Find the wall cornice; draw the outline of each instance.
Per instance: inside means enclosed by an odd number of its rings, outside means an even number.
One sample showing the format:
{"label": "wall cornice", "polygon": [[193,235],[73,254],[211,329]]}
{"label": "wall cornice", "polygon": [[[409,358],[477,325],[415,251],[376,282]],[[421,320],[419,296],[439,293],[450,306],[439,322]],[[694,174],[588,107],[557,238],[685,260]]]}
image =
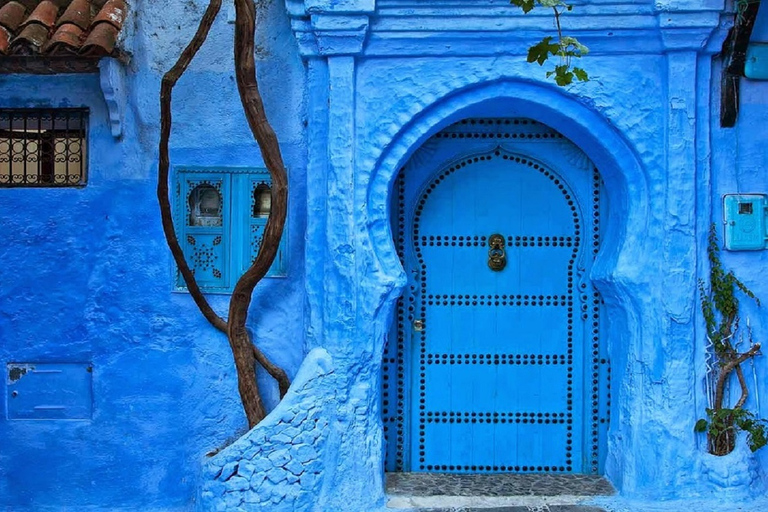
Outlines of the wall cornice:
{"label": "wall cornice", "polygon": [[286,0],[287,7],[291,20],[292,28],[297,39],[302,57],[341,55],[356,55],[362,53],[369,26],[369,15],[375,11],[375,0]]}
{"label": "wall cornice", "polygon": [[[553,34],[551,14],[544,10],[525,14],[509,6],[507,0],[488,0],[468,5],[449,0],[342,0],[286,0],[294,32],[303,57],[338,55],[363,55],[371,57],[402,56],[484,56],[525,54],[531,42]],[[683,2],[657,3],[630,1],[620,3],[579,5],[574,11],[563,16],[565,30],[588,46],[593,54],[613,55],[665,53],[671,51],[693,51],[699,53],[714,53],[720,44],[710,44],[713,34],[717,31],[724,6],[722,0],[707,0],[694,4]]]}

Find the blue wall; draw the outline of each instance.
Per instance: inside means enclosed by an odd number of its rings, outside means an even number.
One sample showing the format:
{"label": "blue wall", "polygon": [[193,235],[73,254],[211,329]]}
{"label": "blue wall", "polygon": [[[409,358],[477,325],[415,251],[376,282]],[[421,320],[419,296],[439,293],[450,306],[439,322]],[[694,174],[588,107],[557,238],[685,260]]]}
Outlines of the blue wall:
{"label": "blue wall", "polygon": [[[111,136],[97,76],[0,77],[0,106],[88,106],[91,110],[89,185],[81,190],[0,190],[0,218],[4,239],[0,252],[0,363],[92,363],[93,419],[88,421],[0,421],[0,508],[23,511],[83,507],[135,510],[212,510],[246,504],[254,510],[369,512],[383,508],[383,442],[379,405],[379,377],[384,341],[404,276],[391,242],[389,196],[396,172],[432,134],[468,116],[531,117],[560,131],[586,152],[602,173],[610,200],[608,235],[592,275],[605,299],[610,317],[607,339],[612,360],[612,411],[606,474],[622,493],[621,497],[642,508],[660,500],[699,499],[712,509],[723,495],[733,503],[766,493],[768,454],[737,453],[729,459],[713,460],[692,427],[704,412],[704,337],[696,293],[697,279],[706,275],[705,255],[707,227],[722,220],[721,194],[732,192],[767,192],[764,126],[768,120],[768,91],[764,83],[743,81],[741,118],[735,129],[718,128],[719,65],[713,58],[726,32],[720,26],[721,1],[581,5],[566,25],[594,50],[585,63],[593,81],[563,90],[545,81],[543,68],[525,63],[525,46],[543,35],[540,27],[551,19],[517,15],[503,0],[456,8],[434,0],[420,2],[431,14],[428,22],[395,0],[294,0],[266,2],[257,49],[266,108],[282,142],[291,181],[288,279],[269,279],[256,292],[251,319],[259,345],[297,380],[297,385],[266,421],[213,458],[203,456],[242,433],[245,423],[238,400],[231,355],[225,339],[204,322],[186,294],[172,293],[171,260],[161,232],[155,195],[160,77],[192,35],[206,2],[134,2],[124,46],[134,54],[127,71],[128,105],[120,141]],[[259,166],[261,157],[246,128],[234,82],[228,5],[210,38],[175,91],[172,164],[182,166]],[[763,252],[725,254],[723,259],[758,295],[768,300],[768,256]],[[755,364],[762,378],[749,402],[768,417],[768,363],[760,358]],[[768,340],[765,312],[748,309],[756,340]],[[270,406],[277,402],[274,384],[261,376]],[[214,308],[224,313],[226,296],[214,296]]]}
{"label": "blue wall", "polygon": [[[767,139],[765,128],[768,124],[768,83],[743,79],[741,85],[740,112],[738,122],[734,129],[720,129],[715,127],[713,135],[712,195],[713,209],[712,221],[722,226],[723,218],[722,195],[737,193],[768,193],[768,180],[766,176],[768,161]],[[754,340],[765,347],[768,340],[768,317],[765,310],[766,298],[768,294],[768,284],[763,277],[768,271],[768,255],[767,251],[745,252],[733,252],[723,251],[723,261],[764,303],[760,309],[751,301],[742,297],[742,328],[749,321],[752,327]],[[754,382],[752,363],[743,365],[752,392],[746,406],[763,418],[768,418],[768,357],[764,356],[754,359],[754,369],[758,382]],[[764,449],[757,453],[762,481],[768,484],[768,452]],[[732,392],[735,399],[738,395],[736,387]],[[719,232],[722,240],[723,233],[721,228]],[[719,71],[719,65],[714,68]]]}
{"label": "blue wall", "polygon": [[[3,264],[0,274],[0,363],[92,363],[93,409],[91,421],[20,421],[0,419],[0,511],[92,506],[112,510],[186,510],[192,507],[204,455],[244,431],[246,425],[237,394],[234,366],[226,338],[206,323],[186,293],[172,293],[172,261],[163,237],[155,193],[159,131],[159,81],[193,33],[205,2],[132,2],[125,47],[134,56],[127,70],[128,103],[120,141],[112,137],[98,75],[68,76],[0,76],[0,107],[87,106],[90,110],[88,185],[82,189],[0,189]],[[291,181],[288,278],[267,279],[255,294],[251,317],[258,345],[293,377],[303,356],[303,257],[305,151],[302,126],[304,71],[282,6],[276,2],[268,4],[258,44],[266,107],[280,136]],[[232,58],[233,26],[227,22],[226,7],[201,53],[175,91],[172,166],[262,166],[261,157],[244,120],[234,81]],[[276,385],[262,374],[266,400],[272,408],[277,400]],[[228,304],[225,296],[213,296],[214,308],[225,316]],[[5,398],[7,384],[4,378],[0,390]]]}

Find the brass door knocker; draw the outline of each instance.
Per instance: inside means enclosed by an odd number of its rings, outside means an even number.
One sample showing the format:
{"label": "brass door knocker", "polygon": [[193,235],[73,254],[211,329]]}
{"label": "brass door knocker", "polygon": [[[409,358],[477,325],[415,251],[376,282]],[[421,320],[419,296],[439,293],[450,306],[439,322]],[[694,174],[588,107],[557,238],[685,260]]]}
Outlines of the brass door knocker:
{"label": "brass door knocker", "polygon": [[502,271],[506,266],[505,239],[501,234],[494,234],[489,237],[488,242],[489,247],[488,256],[488,265],[491,270],[496,271]]}

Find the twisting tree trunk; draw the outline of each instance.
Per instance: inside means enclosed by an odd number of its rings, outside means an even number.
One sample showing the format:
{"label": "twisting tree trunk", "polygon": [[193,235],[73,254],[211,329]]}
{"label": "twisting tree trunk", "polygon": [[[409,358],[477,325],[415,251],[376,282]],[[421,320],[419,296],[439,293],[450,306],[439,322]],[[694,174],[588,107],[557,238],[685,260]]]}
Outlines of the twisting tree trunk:
{"label": "twisting tree trunk", "polygon": [[222,0],[211,0],[193,38],[176,63],[163,77],[161,88],[161,122],[160,157],[157,192],[165,237],[175,261],[190,293],[203,315],[213,326],[227,335],[233,354],[238,377],[238,388],[250,429],[260,422],[266,414],[256,379],[255,364],[259,363],[278,382],[281,398],[287,392],[290,382],[284,371],[270,361],[254,344],[246,328],[249,307],[254,288],[265,275],[276,257],[286,218],[288,182],[277,138],[266,117],[257,82],[254,56],[255,8],[253,0],[235,0],[236,14],[235,39],[235,61],[238,89],[249,126],[260,149],[266,166],[272,178],[272,206],[258,255],[252,265],[239,279],[230,300],[229,317],[227,321],[214,312],[198,285],[179,244],[174,227],[169,197],[169,141],[172,123],[172,90],[204,42],[221,7]]}
{"label": "twisting tree trunk", "polygon": [[263,159],[272,179],[272,209],[266,224],[262,243],[255,262],[236,283],[229,309],[229,338],[237,365],[240,390],[249,423],[252,427],[263,418],[264,414],[254,375],[254,351],[245,326],[252,293],[259,281],[265,276],[276,256],[286,217],[288,182],[277,138],[266,117],[257,82],[254,54],[255,6],[252,0],[235,0],[236,13],[235,32],[235,64],[237,85],[247,121],[261,151]]}
{"label": "twisting tree trunk", "polygon": [[167,242],[178,268],[193,299],[204,316],[214,327],[223,332],[227,331],[226,321],[216,314],[201,291],[192,272],[186,261],[176,235],[169,198],[169,190],[168,183],[170,163],[169,158],[169,144],[172,122],[172,95],[173,89],[206,39],[213,23],[221,8],[222,0],[211,0],[207,9],[192,40],[184,50],[175,64],[162,78],[160,99],[161,107],[161,132],[159,152],[159,165],[157,195],[161,212],[162,225]]}
{"label": "twisting tree trunk", "polygon": [[[715,417],[724,411],[732,411],[723,420],[723,424],[731,426],[735,423],[734,413],[742,409],[749,395],[748,389],[741,365],[746,361],[757,356],[760,352],[761,344],[756,342],[747,352],[741,353],[732,348],[730,342],[726,342],[728,348],[723,350],[720,356],[721,363],[715,387],[714,412]],[[708,435],[711,453],[718,455],[725,455],[731,452],[735,447],[736,437],[735,432],[732,428],[721,431],[716,435]],[[732,373],[736,374],[740,386],[741,394],[736,404],[731,408],[726,407],[725,400],[725,389]],[[730,330],[727,335],[730,339]]]}

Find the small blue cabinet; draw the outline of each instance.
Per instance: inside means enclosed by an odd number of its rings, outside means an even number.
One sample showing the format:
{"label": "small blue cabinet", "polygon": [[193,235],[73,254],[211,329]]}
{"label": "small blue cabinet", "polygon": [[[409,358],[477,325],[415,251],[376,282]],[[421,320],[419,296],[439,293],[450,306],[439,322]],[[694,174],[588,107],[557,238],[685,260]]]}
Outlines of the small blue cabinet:
{"label": "small blue cabinet", "polygon": [[759,8],[747,49],[746,54],[744,73],[747,78],[754,80],[768,80],[768,7],[764,2]]}
{"label": "small blue cabinet", "polygon": [[766,196],[762,194],[729,194],[724,196],[725,238],[725,248],[732,251],[761,250],[766,249],[766,211],[767,205]]}
{"label": "small blue cabinet", "polygon": [[[271,179],[266,169],[241,168],[216,168],[212,169],[183,168],[175,170],[175,200],[174,211],[178,237],[188,263],[202,289],[207,292],[228,293],[232,291],[238,279],[250,266],[257,256],[271,208]],[[286,275],[286,255],[282,240],[277,256],[267,275],[273,277]],[[175,274],[176,289],[183,290],[187,289],[177,268]]]}
{"label": "small blue cabinet", "polygon": [[7,419],[12,420],[91,420],[93,409],[92,375],[93,369],[91,363],[8,363],[7,368]]}

